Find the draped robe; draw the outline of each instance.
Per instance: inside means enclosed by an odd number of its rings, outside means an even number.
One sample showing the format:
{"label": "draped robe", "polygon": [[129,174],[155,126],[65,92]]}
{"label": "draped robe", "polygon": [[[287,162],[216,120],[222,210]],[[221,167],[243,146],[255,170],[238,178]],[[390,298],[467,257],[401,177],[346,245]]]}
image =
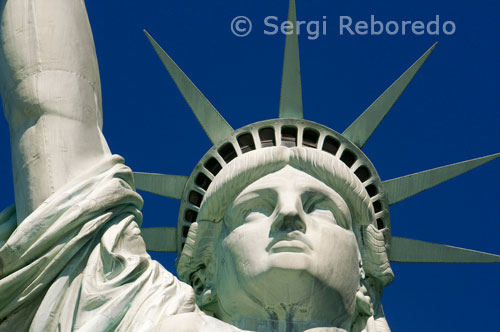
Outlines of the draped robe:
{"label": "draped robe", "polygon": [[50,197],[16,228],[15,208],[8,208],[0,216],[0,331],[153,331],[167,317],[184,313],[199,313],[192,288],[179,280],[148,255],[140,232],[142,199],[134,190],[132,173],[119,156],[112,156],[62,188]]}

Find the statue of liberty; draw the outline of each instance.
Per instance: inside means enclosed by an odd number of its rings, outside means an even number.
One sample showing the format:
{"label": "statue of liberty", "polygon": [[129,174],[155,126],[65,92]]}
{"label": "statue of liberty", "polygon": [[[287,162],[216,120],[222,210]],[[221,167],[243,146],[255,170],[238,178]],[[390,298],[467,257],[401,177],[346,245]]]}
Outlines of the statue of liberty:
{"label": "statue of liberty", "polygon": [[[303,119],[298,37],[293,28],[286,41],[279,118],[254,123],[235,131],[150,35],[145,33],[213,144],[189,177],[132,172],[121,157],[111,154],[102,132],[102,108],[99,75],[92,35],[83,0],[0,0],[0,91],[10,131],[16,205],[0,213],[0,331],[269,331],[390,332],[382,306],[383,289],[395,278],[389,262],[500,262],[496,255],[391,236],[390,206],[499,157],[497,154],[382,182],[376,170],[361,149],[436,46],[432,46],[357,119],[342,133]],[[140,230],[142,200],[136,188],[181,200],[177,228]],[[178,251],[177,269],[179,280],[150,257],[146,250]],[[289,20],[296,23],[295,0],[290,0]]]}

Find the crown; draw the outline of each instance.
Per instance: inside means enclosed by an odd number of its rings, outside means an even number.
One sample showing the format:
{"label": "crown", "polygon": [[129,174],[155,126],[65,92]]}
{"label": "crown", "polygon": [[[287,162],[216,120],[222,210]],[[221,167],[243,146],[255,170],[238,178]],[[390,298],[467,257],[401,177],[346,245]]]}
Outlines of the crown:
{"label": "crown", "polygon": [[[329,153],[342,161],[359,180],[368,194],[374,215],[373,223],[376,228],[383,230],[390,260],[394,262],[477,263],[500,262],[500,256],[472,250],[398,237],[390,235],[391,223],[388,207],[467,172],[497,158],[500,154],[494,154],[393,179],[382,181],[372,163],[361,150],[417,73],[434,49],[437,43],[433,45],[412,65],[345,130],[341,133],[319,124],[303,119],[303,115],[298,36],[295,30],[286,36],[279,114],[279,118],[253,123],[236,130],[232,128],[209,101],[151,36],[148,32],[144,32],[183,96],[214,145],[201,159],[189,176],[134,172],[136,189],[180,200],[180,206],[177,227],[142,228],[142,233],[147,249],[151,251],[182,253],[190,227],[196,221],[205,194],[220,171],[234,160],[253,150],[263,149],[271,146],[304,147]],[[288,19],[296,27],[295,0],[290,0]]]}

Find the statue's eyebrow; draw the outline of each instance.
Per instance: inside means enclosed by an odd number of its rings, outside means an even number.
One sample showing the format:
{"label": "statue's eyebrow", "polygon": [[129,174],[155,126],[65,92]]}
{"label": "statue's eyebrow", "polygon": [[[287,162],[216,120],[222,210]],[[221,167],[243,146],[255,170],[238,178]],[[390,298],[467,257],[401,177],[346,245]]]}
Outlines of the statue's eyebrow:
{"label": "statue's eyebrow", "polygon": [[320,202],[327,201],[333,203],[335,203],[331,198],[324,193],[320,191],[312,189],[308,189],[308,190],[304,192],[301,196],[301,198],[303,206],[310,205],[310,204],[313,200],[315,203]]}
{"label": "statue's eyebrow", "polygon": [[325,202],[326,204],[331,205],[332,205],[332,209],[336,207],[337,207],[337,203],[334,199],[324,192],[316,190],[310,189],[303,193],[301,196],[302,203],[304,210],[308,209],[312,203],[317,204]]}
{"label": "statue's eyebrow", "polygon": [[236,198],[233,204],[233,207],[241,208],[246,206],[258,199],[266,198],[266,201],[269,201],[269,197],[273,197],[273,201],[277,195],[277,193],[275,189],[271,188],[267,188],[257,189],[244,194]]}
{"label": "statue's eyebrow", "polygon": [[[302,201],[304,208],[312,202],[315,204],[317,204],[321,202],[325,202],[329,205],[331,205],[331,209],[333,213],[338,225],[346,229],[350,229],[351,227],[350,222],[348,222],[346,217],[343,212],[336,197],[332,197],[325,192],[324,191],[310,188],[300,196],[303,201]],[[343,203],[347,206],[345,202]]]}
{"label": "statue's eyebrow", "polygon": [[[232,226],[229,227],[234,227],[241,224],[242,219],[245,215],[248,210],[260,206],[265,207],[263,206],[273,205],[273,209],[275,203],[270,201],[272,200],[268,198],[272,196],[275,200],[277,196],[276,190],[269,188],[263,188],[250,191],[238,196],[233,202],[230,206],[226,213],[224,220]],[[260,200],[260,205],[255,203]],[[267,198],[263,201],[263,198]]]}

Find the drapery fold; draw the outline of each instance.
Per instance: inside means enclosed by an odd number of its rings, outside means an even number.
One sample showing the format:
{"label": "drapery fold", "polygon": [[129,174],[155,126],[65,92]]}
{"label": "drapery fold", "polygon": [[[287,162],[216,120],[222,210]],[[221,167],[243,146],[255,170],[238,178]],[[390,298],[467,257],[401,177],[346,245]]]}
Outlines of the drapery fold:
{"label": "drapery fold", "polygon": [[11,207],[0,215],[0,331],[145,331],[152,331],[164,319],[179,313],[198,312],[191,287],[181,282],[147,254],[140,232],[142,199],[134,190],[132,173],[119,156],[112,156],[62,188],[50,197],[15,229],[15,209]]}

